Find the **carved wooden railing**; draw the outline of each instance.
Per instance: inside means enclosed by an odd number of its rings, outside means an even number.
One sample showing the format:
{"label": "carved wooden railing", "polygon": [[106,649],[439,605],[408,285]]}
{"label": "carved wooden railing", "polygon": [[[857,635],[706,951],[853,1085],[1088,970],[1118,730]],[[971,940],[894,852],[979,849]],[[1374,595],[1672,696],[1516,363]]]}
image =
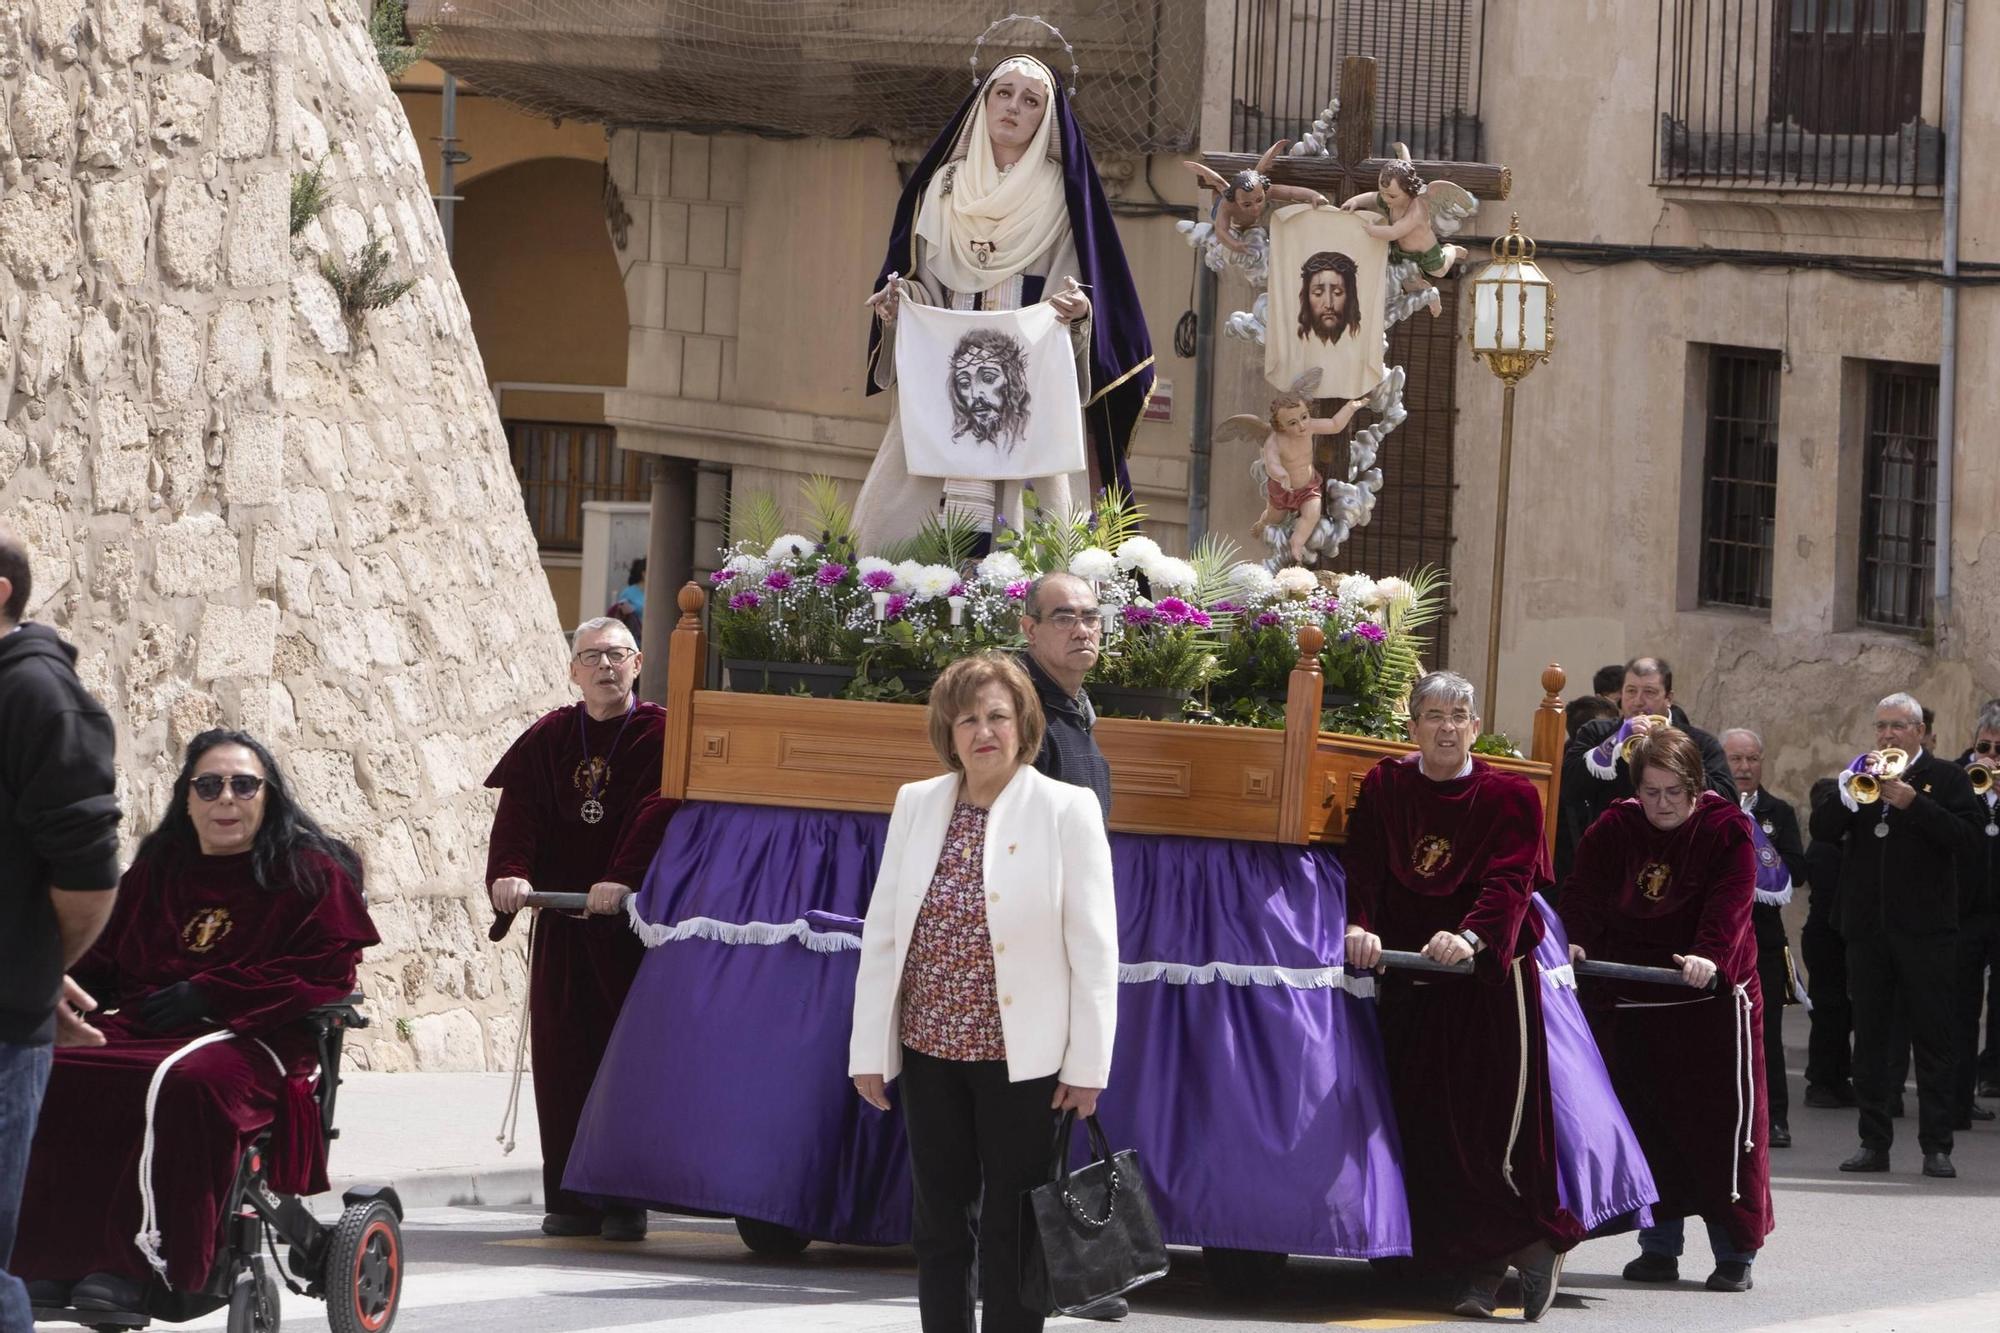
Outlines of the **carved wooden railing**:
{"label": "carved wooden railing", "polygon": [[[1094,734],[1112,769],[1112,828],[1119,831],[1234,838],[1298,844],[1345,841],[1345,818],[1365,773],[1384,757],[1409,752],[1409,744],[1324,732],[1319,727],[1324,682],[1318,665],[1324,634],[1310,626],[1299,635],[1300,657],[1289,679],[1284,730],[1120,719],[1100,719]],[[662,792],[672,798],[887,813],[900,785],[940,773],[923,706],[728,692],[698,688],[706,653],[703,588],[690,582],[677,596],[681,617],[671,636]],[[1561,667],[1544,670],[1530,760],[1490,759],[1496,767],[1521,773],[1535,783],[1549,811],[1557,804],[1564,733]]]}

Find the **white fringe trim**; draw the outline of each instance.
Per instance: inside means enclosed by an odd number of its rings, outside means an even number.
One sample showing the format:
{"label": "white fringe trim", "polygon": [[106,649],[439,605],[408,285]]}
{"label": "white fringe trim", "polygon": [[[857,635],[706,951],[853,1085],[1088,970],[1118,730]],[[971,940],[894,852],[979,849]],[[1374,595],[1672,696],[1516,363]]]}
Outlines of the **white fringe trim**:
{"label": "white fringe trim", "polygon": [[1758,889],[1754,892],[1755,903],[1781,907],[1790,904],[1793,896],[1793,885],[1788,876],[1783,888],[1775,892]]}
{"label": "white fringe trim", "polygon": [[1615,738],[1585,752],[1585,764],[1587,771],[1600,780],[1610,781],[1616,779],[1618,759]]}
{"label": "white fringe trim", "polygon": [[1557,988],[1577,990],[1577,982],[1573,964],[1566,963],[1556,967],[1545,967],[1541,969],[1541,975],[1546,982]]}
{"label": "white fringe trim", "polygon": [[1353,975],[1342,965],[1314,968],[1293,968],[1270,965],[1248,965],[1220,962],[1201,965],[1167,962],[1121,963],[1118,978],[1121,984],[1139,984],[1159,981],[1175,985],[1206,985],[1219,981],[1238,986],[1282,986],[1294,989],[1340,989],[1358,998],[1371,999],[1376,996],[1376,979],[1372,973]]}
{"label": "white fringe trim", "polygon": [[638,916],[633,899],[628,899],[628,915],[632,928],[647,948],[656,948],[666,943],[694,939],[701,939],[735,945],[774,945],[796,941],[815,953],[831,953],[861,949],[861,939],[858,934],[817,931],[803,918],[787,923],[754,922],[733,923],[705,917],[690,918],[673,925],[649,923]]}

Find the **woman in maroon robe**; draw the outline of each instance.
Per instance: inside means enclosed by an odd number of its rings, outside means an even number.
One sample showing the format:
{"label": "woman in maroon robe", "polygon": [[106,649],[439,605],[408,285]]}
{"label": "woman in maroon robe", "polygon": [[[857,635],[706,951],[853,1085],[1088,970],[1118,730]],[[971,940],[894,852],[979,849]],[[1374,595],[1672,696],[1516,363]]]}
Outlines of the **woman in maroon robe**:
{"label": "woman in maroon robe", "polygon": [[1584,833],[1559,904],[1575,957],[1677,969],[1689,986],[1715,988],[1697,995],[1680,986],[1595,981],[1583,988],[1585,1004],[1611,1076],[1651,1165],[1662,1198],[1652,1209],[1658,1224],[1639,1233],[1641,1254],[1623,1270],[1628,1281],[1675,1281],[1686,1216],[1704,1218],[1716,1264],[1706,1286],[1717,1291],[1749,1290],[1751,1262],[1772,1227],[1760,984],[1752,924],[1756,859],[1748,820],[1736,803],[1705,789],[1701,752],[1684,732],[1662,728],[1639,741],[1628,768],[1640,776],[1635,796],[1615,803]]}
{"label": "woman in maroon robe", "polygon": [[1551,1095],[1535,948],[1542,930],[1530,896],[1547,880],[1539,796],[1527,780],[1492,768],[1469,753],[1479,728],[1471,684],[1453,672],[1434,672],[1412,688],[1410,731],[1419,753],[1381,762],[1366,777],[1348,822],[1349,841],[1342,857],[1348,886],[1348,963],[1371,967],[1384,949],[1420,950],[1440,963],[1474,959],[1470,980],[1393,972],[1381,980],[1380,1024],[1402,1142],[1414,1258],[1422,1266],[1456,1269],[1464,1280],[1454,1309],[1460,1314],[1491,1316],[1497,1287],[1511,1264],[1521,1269],[1526,1317],[1538,1320],[1553,1301],[1563,1254],[1583,1238],[1583,1226],[1559,1201]]}
{"label": "woman in maroon robe", "polygon": [[[141,844],[105,931],[70,975],[99,1001],[104,1045],[59,1049],[32,1152],[15,1263],[37,1305],[158,1312],[207,1281],[216,1257],[219,1218],[242,1152],[267,1127],[272,1130],[269,1176],[276,1189],[308,1194],[328,1189],[317,1106],[310,1097],[318,1053],[300,1020],[313,1009],[351,995],[362,950],[378,941],[363,902],[361,861],[295,805],[281,771],[263,745],[241,732],[211,730],[192,740],[166,816]],[[150,1084],[169,1061],[150,1126],[145,1109]]]}

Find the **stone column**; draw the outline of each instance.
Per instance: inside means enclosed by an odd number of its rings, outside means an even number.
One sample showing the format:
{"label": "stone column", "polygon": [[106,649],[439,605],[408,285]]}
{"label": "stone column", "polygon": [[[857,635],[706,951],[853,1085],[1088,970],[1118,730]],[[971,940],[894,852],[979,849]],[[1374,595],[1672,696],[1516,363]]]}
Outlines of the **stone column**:
{"label": "stone column", "polygon": [[641,698],[664,703],[666,689],[669,641],[678,616],[677,596],[680,589],[693,575],[693,537],[695,506],[695,479],[693,466],[685,460],[661,456],[652,461],[646,589],[647,609],[642,631],[644,663],[639,689]]}

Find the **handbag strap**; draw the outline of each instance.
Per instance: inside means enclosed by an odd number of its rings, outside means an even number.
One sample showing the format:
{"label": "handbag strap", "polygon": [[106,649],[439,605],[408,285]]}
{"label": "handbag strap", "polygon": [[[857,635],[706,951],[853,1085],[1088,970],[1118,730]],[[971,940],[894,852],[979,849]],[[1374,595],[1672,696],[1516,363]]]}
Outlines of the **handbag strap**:
{"label": "handbag strap", "polygon": [[1070,1189],[1069,1147],[1075,1116],[1074,1110],[1064,1110],[1057,1123],[1052,1151],[1049,1176],[1052,1183],[1058,1184],[1064,1205],[1080,1224],[1095,1231],[1108,1224],[1114,1212],[1120,1188],[1119,1173],[1102,1126],[1095,1115],[1084,1118],[1094,1160],[1110,1167],[1105,1209],[1103,1218],[1092,1218]]}

